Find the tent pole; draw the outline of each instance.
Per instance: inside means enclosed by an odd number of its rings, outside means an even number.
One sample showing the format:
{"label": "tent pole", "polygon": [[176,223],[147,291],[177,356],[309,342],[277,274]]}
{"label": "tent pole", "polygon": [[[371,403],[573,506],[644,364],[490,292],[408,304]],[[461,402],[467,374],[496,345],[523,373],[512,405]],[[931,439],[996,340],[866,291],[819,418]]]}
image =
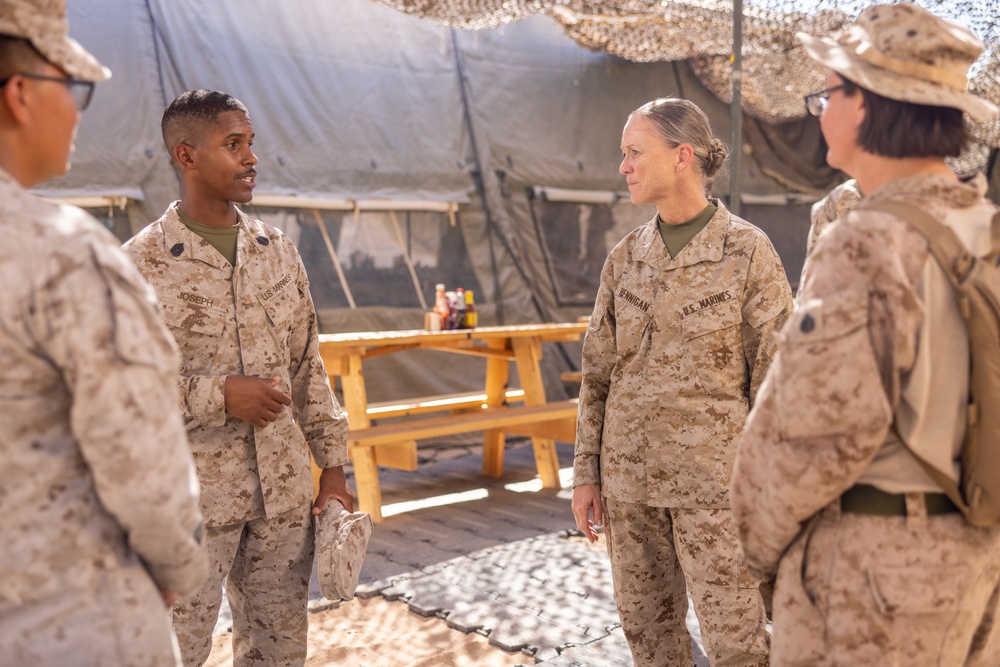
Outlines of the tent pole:
{"label": "tent pole", "polygon": [[341,264],[322,217],[318,209],[312,209],[316,223],[319,228],[329,255],[333,263],[342,288],[347,299],[350,309],[356,309],[356,305]]}
{"label": "tent pole", "polygon": [[389,212],[393,227],[412,281],[423,311],[427,312],[429,309],[421,289],[420,282],[402,232],[395,210],[390,209]]}
{"label": "tent pole", "polygon": [[463,108],[463,114],[470,140],[475,166],[471,172],[481,203],[485,221],[490,258],[494,281],[494,292],[493,297],[497,322],[500,326],[504,323],[503,299],[492,237],[494,232],[499,236],[500,232],[496,227],[487,197],[483,171],[484,167],[482,163],[471,114],[468,90],[468,80],[462,52],[459,43],[456,28],[450,28],[450,32],[459,80],[459,87]]}
{"label": "tent pole", "polygon": [[732,92],[731,113],[730,182],[729,209],[735,215],[740,215],[740,178],[742,166],[742,113],[741,109],[742,99],[742,38],[743,4],[742,0],[733,0],[733,53],[731,58],[732,68]]}

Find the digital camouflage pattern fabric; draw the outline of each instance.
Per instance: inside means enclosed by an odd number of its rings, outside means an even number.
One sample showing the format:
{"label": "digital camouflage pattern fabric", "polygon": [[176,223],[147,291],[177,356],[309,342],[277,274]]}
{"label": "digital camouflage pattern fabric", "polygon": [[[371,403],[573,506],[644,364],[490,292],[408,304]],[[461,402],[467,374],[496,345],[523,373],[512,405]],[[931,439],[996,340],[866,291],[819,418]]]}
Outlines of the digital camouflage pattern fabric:
{"label": "digital camouflage pattern fabric", "polygon": [[775,335],[792,309],[791,292],[779,258],[764,233],[720,207],[706,227],[672,260],[667,252],[654,220],[629,234],[611,253],[604,267],[594,311],[584,342],[578,432],[574,464],[574,485],[600,484],[603,496],[627,502],[677,508],[728,508],[728,489],[735,445],[754,395],[768,369],[777,343]]}
{"label": "digital camouflage pattern fabric", "polygon": [[173,616],[174,626],[182,649],[185,667],[197,667],[205,663],[211,653],[213,636],[221,605],[223,580],[228,577],[226,589],[233,615],[233,665],[265,665],[269,667],[293,667],[303,665],[306,658],[307,617],[306,605],[313,560],[313,540],[311,507],[311,503],[276,517],[205,529],[211,565],[210,584],[175,605]]}
{"label": "digital camouflage pattern fabric", "polygon": [[105,228],[77,208],[46,202],[29,194],[0,170],[0,230],[5,241],[0,251],[0,274],[6,287],[0,300],[0,532],[0,661],[12,665],[133,666],[176,665],[168,613],[157,588],[186,594],[198,588],[205,578],[206,556],[199,544],[201,521],[194,468],[186,441],[175,384],[178,368],[177,351],[156,310],[155,296]]}
{"label": "digital camouflage pattern fabric", "polygon": [[[733,478],[733,510],[750,571],[762,577],[777,572],[772,664],[841,666],[865,664],[950,665],[1000,665],[1000,586],[1000,528],[973,528],[957,513],[927,516],[922,494],[941,492],[891,430],[897,428],[909,444],[947,475],[957,476],[955,460],[962,438],[968,377],[968,344],[952,290],[919,232],[892,214],[865,209],[863,202],[819,237],[797,310],[784,329],[777,358],[760,392],[741,440]],[[953,229],[977,255],[988,251],[991,208],[984,198],[984,177],[963,184],[934,174],[896,180],[868,195],[869,201],[902,200],[917,204]],[[880,516],[842,512],[839,497],[858,482],[907,497],[907,516]]]}
{"label": "digital camouflage pattern fabric", "polygon": [[[219,526],[260,517],[280,515],[311,500],[314,492],[309,459],[310,451],[321,469],[347,463],[347,419],[333,395],[318,350],[318,323],[310,296],[307,276],[296,249],[281,232],[241,213],[236,267],[231,266],[214,248],[182,223],[173,204],[162,218],[139,233],[124,246],[157,293],[164,319],[182,351],[180,388],[191,447],[202,484],[202,504],[207,526]],[[257,428],[226,413],[224,406],[224,378],[237,374],[283,378],[278,388],[293,398],[293,406],[266,428]]]}
{"label": "digital camouflage pattern fabric", "polygon": [[800,275],[799,287],[797,295],[801,293],[809,265],[809,258],[815,247],[819,237],[831,223],[842,217],[862,200],[862,195],[854,179],[850,179],[835,187],[824,197],[812,205],[810,216],[810,226],[807,237],[806,254]]}
{"label": "digital camouflage pattern fabric", "polygon": [[769,642],[765,627],[767,617],[759,591],[760,580],[749,575],[742,562],[735,526],[729,509],[672,509],[625,503],[607,499],[606,531],[617,605],[623,628],[637,666],[692,665],[692,641],[685,624],[690,592],[709,663],[731,667],[764,667],[768,665]]}
{"label": "digital camouflage pattern fabric", "polygon": [[69,36],[66,0],[5,0],[0,5],[0,34],[27,39],[43,58],[70,76],[87,81],[98,82],[111,78],[111,71],[98,62],[95,57]]}
{"label": "digital camouflage pattern fabric", "polygon": [[629,234],[608,256],[583,349],[582,379],[573,485],[599,484],[605,507],[608,543],[616,600],[636,666],[649,667],[690,662],[690,639],[685,628],[688,592],[693,598],[705,645],[714,665],[767,666],[768,642],[758,580],[748,576],[741,561],[729,510],[728,488],[735,445],[755,393],[770,364],[776,344],[775,336],[792,308],[791,291],[778,256],[763,232],[719,207],[705,228],[671,259],[654,220]]}
{"label": "digital camouflage pattern fabric", "polygon": [[[318,349],[318,325],[304,268],[295,247],[281,232],[237,211],[239,227],[235,267],[180,220],[175,204],[125,246],[157,292],[165,321],[181,349],[180,388],[194,457],[203,486],[202,506],[208,528],[207,545],[212,556],[209,581],[197,595],[179,600],[173,618],[187,666],[203,663],[219,607],[223,576],[233,611],[235,664],[301,665],[306,657],[306,603],[313,548],[310,508],[314,492],[309,454],[322,469],[347,463],[347,418],[334,397]],[[225,412],[224,381],[229,374],[282,378],[277,388],[291,397],[293,404],[264,428],[258,428]]]}
{"label": "digital camouflage pattern fabric", "polygon": [[825,196],[811,206],[810,227],[807,239],[807,256],[811,254],[821,233],[834,221],[841,218],[861,201],[862,195],[854,179],[849,179],[834,188]]}

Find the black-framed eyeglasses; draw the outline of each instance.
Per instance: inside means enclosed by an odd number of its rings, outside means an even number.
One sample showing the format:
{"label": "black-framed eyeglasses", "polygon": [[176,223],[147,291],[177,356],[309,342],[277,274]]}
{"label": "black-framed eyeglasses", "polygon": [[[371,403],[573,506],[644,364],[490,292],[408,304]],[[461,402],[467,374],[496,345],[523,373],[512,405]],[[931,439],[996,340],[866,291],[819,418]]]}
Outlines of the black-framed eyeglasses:
{"label": "black-framed eyeglasses", "polygon": [[809,94],[804,97],[805,104],[808,111],[812,116],[820,117],[828,106],[830,94],[845,87],[845,83]]}
{"label": "black-framed eyeglasses", "polygon": [[21,73],[0,79],[0,88],[4,88],[13,76],[21,76],[28,79],[59,82],[66,85],[69,89],[78,110],[83,111],[88,107],[92,99],[95,86],[94,82],[71,78],[67,78],[27,73]]}

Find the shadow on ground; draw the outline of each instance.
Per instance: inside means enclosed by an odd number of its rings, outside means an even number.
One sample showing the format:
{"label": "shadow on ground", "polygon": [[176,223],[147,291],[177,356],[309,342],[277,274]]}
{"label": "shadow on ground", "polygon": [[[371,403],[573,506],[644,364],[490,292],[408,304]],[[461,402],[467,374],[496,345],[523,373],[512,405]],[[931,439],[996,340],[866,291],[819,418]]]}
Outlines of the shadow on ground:
{"label": "shadow on ground", "polygon": [[[380,469],[386,520],[375,527],[361,575],[357,601],[335,604],[321,597],[314,576],[310,605],[310,655],[307,665],[348,664],[369,667],[496,667],[541,664],[553,667],[633,667],[613,599],[609,564],[603,541],[592,546],[575,531],[570,509],[572,446],[557,444],[565,489],[540,489],[530,443],[508,442],[503,479],[483,478],[478,449],[422,463],[416,473]],[[695,667],[707,667],[694,617],[689,613],[688,625],[694,636]],[[228,637],[218,636],[210,665],[226,664]],[[226,631],[228,618],[222,616],[218,630]]]}

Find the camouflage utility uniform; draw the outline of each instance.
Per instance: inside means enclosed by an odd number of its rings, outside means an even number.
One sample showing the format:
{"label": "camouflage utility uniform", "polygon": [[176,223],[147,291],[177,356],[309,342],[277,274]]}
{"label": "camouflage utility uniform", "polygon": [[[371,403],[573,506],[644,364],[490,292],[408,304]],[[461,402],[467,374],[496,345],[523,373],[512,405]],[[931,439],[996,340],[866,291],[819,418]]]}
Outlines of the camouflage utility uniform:
{"label": "camouflage utility uniform", "polygon": [[942,472],[958,479],[956,458],[963,438],[968,387],[968,339],[951,286],[920,233],[896,216],[864,208],[868,202],[899,200],[914,203],[949,225],[976,255],[988,252],[990,207],[983,199],[985,179],[963,184],[937,176],[918,175],[884,185],[823,233],[814,251],[798,308],[784,329],[779,353],[742,437],[733,477],[734,514],[751,571],[763,577],[777,571],[772,662],[780,666],[933,665],[996,667],[1000,662],[1000,526],[976,528],[967,523],[900,441],[899,436]]}
{"label": "camouflage utility uniform", "polygon": [[766,665],[768,652],[764,612],[756,581],[748,576],[742,564],[729,509],[728,487],[735,446],[756,389],[770,364],[776,333],[791,310],[791,293],[780,260],[762,231],[732,215],[722,205],[702,231],[672,259],[653,220],[629,234],[610,254],[602,273],[601,283],[583,349],[583,371],[573,485],[599,484],[607,512],[608,545],[619,612],[637,666],[690,665],[691,642],[685,627],[687,592],[691,594],[707,652],[714,665]]}
{"label": "camouflage utility uniform", "polygon": [[194,469],[186,442],[174,382],[178,369],[177,351],[157,312],[153,293],[107,231],[81,210],[44,201],[25,192],[8,174],[0,170],[0,274],[4,288],[0,304],[0,540],[0,663],[7,665],[103,667],[177,665],[168,614],[157,588],[189,594],[204,582],[207,558],[198,543],[201,522]]}
{"label": "camouflage utility uniform", "polygon": [[[203,488],[202,501],[212,568],[209,584],[194,597],[181,600],[174,612],[174,622],[187,665],[201,665],[208,656],[221,598],[221,582],[225,576],[234,619],[233,645],[237,664],[295,665],[305,662],[307,626],[306,605],[312,560],[311,504],[314,491],[309,460],[310,451],[321,469],[347,463],[346,417],[334,397],[318,351],[318,326],[304,267],[294,246],[281,232],[238,211],[239,225],[236,267],[180,220],[175,204],[125,246],[155,288],[166,323],[180,346],[182,361],[180,383],[191,446]],[[230,374],[282,379],[277,388],[292,397],[293,405],[265,428],[258,428],[225,412],[224,384]]]}
{"label": "camouflage utility uniform", "polygon": [[824,197],[812,205],[810,215],[810,226],[807,237],[806,255],[802,267],[797,295],[801,293],[809,265],[809,258],[813,251],[820,236],[832,222],[842,217],[861,201],[862,195],[855,179],[850,179],[835,187]]}

